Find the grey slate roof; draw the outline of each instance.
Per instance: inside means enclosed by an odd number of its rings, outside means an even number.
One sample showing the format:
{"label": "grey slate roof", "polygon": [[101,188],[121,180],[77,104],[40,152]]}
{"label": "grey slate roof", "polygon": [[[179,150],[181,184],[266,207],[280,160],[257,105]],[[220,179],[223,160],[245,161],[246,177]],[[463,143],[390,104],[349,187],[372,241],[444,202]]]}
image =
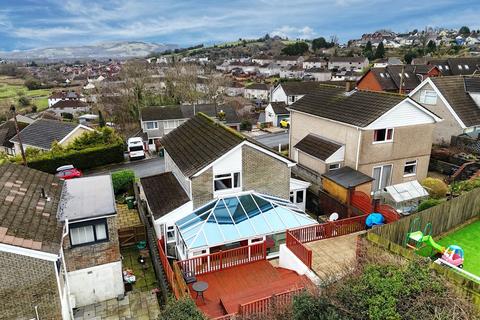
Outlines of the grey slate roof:
{"label": "grey slate roof", "polygon": [[190,200],[188,196],[175,177],[171,172],[167,172],[149,177],[140,178],[140,182],[144,191],[150,209],[155,219],[159,219],[166,214],[186,203]]}
{"label": "grey slate roof", "polygon": [[[471,78],[466,76],[445,76],[441,77],[430,78],[448,102],[458,116],[467,127],[480,125],[480,106],[478,106],[465,89],[465,78]],[[470,88],[478,82],[478,80],[467,80],[468,86]]]}
{"label": "grey slate roof", "polygon": [[291,81],[293,82],[289,82],[281,83],[280,85],[284,91],[287,95],[287,96],[296,95],[303,95],[314,92],[321,86],[318,82],[306,81],[308,82],[301,82]]}
{"label": "grey slate roof", "polygon": [[198,114],[175,129],[161,139],[161,142],[168,154],[179,168],[188,178],[245,140],[247,139],[241,134],[228,129],[202,114]]}
{"label": "grey slate roof", "polygon": [[314,115],[320,117],[360,127],[367,126],[379,117],[405,99],[407,98],[402,95],[381,92],[357,91],[346,93],[343,88],[321,85],[318,90],[313,93],[306,95],[289,107],[292,111],[298,111]]}
{"label": "grey slate roof", "polygon": [[[16,131],[15,124],[13,120],[10,120],[5,122],[0,125],[0,145],[4,147],[11,148],[13,147],[13,143],[9,141],[16,135]],[[24,128],[29,125],[26,123],[18,122],[18,126],[20,131],[24,129]]]}
{"label": "grey slate roof", "polygon": [[291,113],[286,109],[287,105],[286,106],[285,102],[270,102],[274,111],[276,115],[283,115]]}
{"label": "grey slate roof", "polygon": [[263,83],[253,83],[246,87],[246,89],[259,90],[261,90],[268,91],[269,89],[268,85]]}
{"label": "grey slate roof", "polygon": [[115,199],[111,177],[110,175],[100,175],[66,180],[62,192],[62,197],[60,201],[58,213],[58,219],[61,221],[67,220],[72,221],[116,214]]}
{"label": "grey slate roof", "polygon": [[[27,146],[32,146],[49,150],[54,141],[60,141],[64,138],[78,126],[78,124],[69,122],[65,122],[43,119],[39,119],[29,125],[23,130],[21,132],[21,139],[23,144]],[[11,140],[13,142],[18,142],[18,138],[16,134]]]}
{"label": "grey slate roof", "polygon": [[50,107],[51,108],[59,109],[66,108],[85,108],[89,106],[84,102],[80,100],[60,100]]}
{"label": "grey slate roof", "polygon": [[475,93],[480,93],[480,76],[475,76],[477,77],[465,77],[464,80],[465,87],[465,91]]}
{"label": "grey slate roof", "polygon": [[332,181],[345,188],[355,187],[374,180],[373,178],[359,171],[355,170],[350,167],[346,166],[339,169],[330,171],[322,175],[322,177],[326,178]]}
{"label": "grey slate roof", "polygon": [[[59,254],[63,225],[57,219],[57,213],[63,182],[53,175],[15,164],[7,163],[0,166],[0,243],[46,252],[55,254]],[[42,187],[50,200],[43,198],[41,192]]]}
{"label": "grey slate roof", "polygon": [[343,146],[342,145],[329,140],[324,139],[316,135],[309,134],[298,142],[294,147],[314,157],[324,161],[327,159]]}
{"label": "grey slate roof", "polygon": [[141,117],[142,121],[172,120],[175,119],[187,119],[193,117],[195,113],[202,112],[210,116],[215,117],[217,113],[215,104],[198,104],[196,105],[184,105],[162,106],[153,106],[145,107],[141,109]]}

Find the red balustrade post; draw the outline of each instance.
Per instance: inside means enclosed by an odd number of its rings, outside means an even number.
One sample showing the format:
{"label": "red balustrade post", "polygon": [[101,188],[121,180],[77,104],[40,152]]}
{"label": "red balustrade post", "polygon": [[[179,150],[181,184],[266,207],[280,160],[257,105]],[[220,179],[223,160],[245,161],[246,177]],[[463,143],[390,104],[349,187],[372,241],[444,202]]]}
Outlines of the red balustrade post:
{"label": "red balustrade post", "polygon": [[223,270],[223,251],[221,250],[219,251],[220,263],[220,271]]}

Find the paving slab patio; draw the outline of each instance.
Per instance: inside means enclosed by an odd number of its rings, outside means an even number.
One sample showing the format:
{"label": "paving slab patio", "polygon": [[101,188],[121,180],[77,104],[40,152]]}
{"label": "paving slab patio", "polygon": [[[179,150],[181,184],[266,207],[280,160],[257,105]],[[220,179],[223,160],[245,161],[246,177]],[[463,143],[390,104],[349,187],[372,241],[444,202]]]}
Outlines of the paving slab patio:
{"label": "paving slab patio", "polygon": [[156,319],[160,313],[160,309],[157,298],[155,293],[144,291],[142,292],[129,292],[123,300],[113,299],[98,303],[78,308],[74,311],[74,320],[123,320]]}

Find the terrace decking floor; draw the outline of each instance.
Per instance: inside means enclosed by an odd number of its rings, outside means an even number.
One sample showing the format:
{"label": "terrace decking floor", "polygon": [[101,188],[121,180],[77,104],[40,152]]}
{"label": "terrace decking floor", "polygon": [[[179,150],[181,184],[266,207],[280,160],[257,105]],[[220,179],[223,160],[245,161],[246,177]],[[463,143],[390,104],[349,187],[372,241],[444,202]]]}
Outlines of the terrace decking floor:
{"label": "terrace decking floor", "polygon": [[[212,273],[197,276],[197,281],[203,281],[207,282],[209,287],[204,294],[205,301],[202,301],[201,297],[196,299],[196,293],[189,284],[191,294],[197,305],[206,315],[212,318],[218,317],[233,312],[238,312],[239,305],[286,291],[295,288],[305,287],[312,283],[304,276],[300,276],[296,272],[282,268],[275,267],[266,260],[260,261]],[[226,311],[220,300],[229,302]]]}

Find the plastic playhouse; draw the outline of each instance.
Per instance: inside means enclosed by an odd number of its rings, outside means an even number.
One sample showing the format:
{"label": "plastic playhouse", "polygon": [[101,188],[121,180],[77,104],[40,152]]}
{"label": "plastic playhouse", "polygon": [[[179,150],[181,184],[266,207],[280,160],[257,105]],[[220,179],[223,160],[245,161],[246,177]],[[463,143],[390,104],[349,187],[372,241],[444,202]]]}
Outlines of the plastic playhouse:
{"label": "plastic playhouse", "polygon": [[462,268],[464,261],[464,252],[461,247],[456,245],[452,245],[445,247],[435,242],[431,235],[432,227],[431,222],[427,223],[422,233],[421,228],[420,218],[418,217],[411,222],[405,241],[405,246],[415,250],[418,250],[426,246],[430,247],[441,254],[441,260],[446,262],[457,267]]}

